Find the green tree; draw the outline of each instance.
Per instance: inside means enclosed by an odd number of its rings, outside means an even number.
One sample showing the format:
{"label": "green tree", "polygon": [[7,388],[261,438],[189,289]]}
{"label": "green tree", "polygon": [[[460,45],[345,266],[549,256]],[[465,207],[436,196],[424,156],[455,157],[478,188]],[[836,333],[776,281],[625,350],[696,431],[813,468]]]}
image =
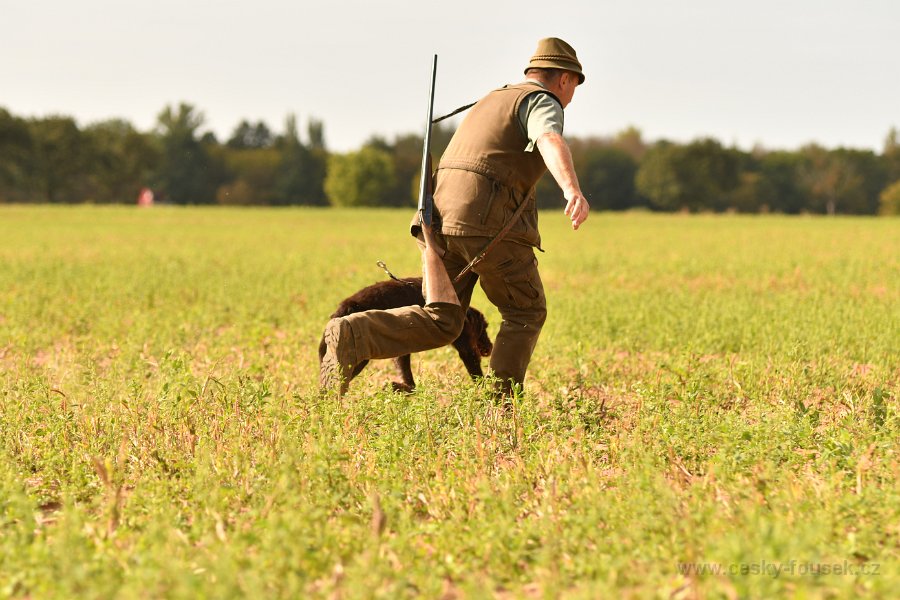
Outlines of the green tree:
{"label": "green tree", "polygon": [[643,140],[641,131],[634,126],[630,126],[625,129],[617,133],[613,141],[613,146],[625,152],[637,163],[639,163],[648,150],[648,146]]}
{"label": "green tree", "polygon": [[803,163],[802,157],[796,152],[778,151],[765,154],[760,160],[757,188],[761,207],[765,206],[773,211],[791,214],[796,214],[807,208],[810,202],[804,190],[800,184],[800,174]]}
{"label": "green tree", "polygon": [[310,118],[307,125],[307,131],[309,148],[314,152],[319,151],[326,152],[326,147],[324,131],[324,125],[320,119]]}
{"label": "green tree", "polygon": [[835,214],[838,200],[837,187],[841,179],[849,179],[854,178],[855,174],[839,167],[837,163],[830,158],[828,150],[815,144],[811,144],[801,149],[803,163],[799,175],[800,184],[806,192],[810,200],[808,208],[829,214]]}
{"label": "green tree", "polygon": [[870,150],[847,148],[838,148],[831,151],[834,157],[850,166],[858,175],[860,179],[858,183],[859,189],[849,192],[847,200],[843,204],[843,212],[853,214],[862,214],[873,215],[878,213],[879,205],[879,195],[889,181],[885,166],[878,155]]}
{"label": "green tree", "polygon": [[32,142],[31,133],[27,122],[23,119],[14,116],[5,109],[0,108],[0,203],[7,202],[26,202],[33,199],[28,192],[29,180],[30,159],[32,155]]}
{"label": "green tree", "polygon": [[329,158],[325,189],[330,203],[334,206],[383,206],[393,204],[391,193],[395,190],[396,178],[392,157],[387,151],[370,146],[367,146],[358,151],[345,154],[332,154]]}
{"label": "green tree", "polygon": [[676,168],[678,148],[675,144],[662,140],[653,146],[645,155],[636,174],[635,182],[637,191],[649,200],[651,206],[663,210],[675,210],[679,208],[685,196]]}
{"label": "green tree", "polygon": [[52,203],[72,203],[82,201],[89,195],[88,171],[90,152],[85,152],[85,139],[74,120],[70,117],[54,116],[30,121],[29,125],[32,141],[32,153],[30,157],[30,177],[37,201]]}
{"label": "green tree", "polygon": [[[393,206],[413,206],[417,204],[421,177],[421,171],[424,136],[417,134],[405,134],[395,138],[393,144],[388,144],[383,139],[374,137],[367,142],[368,145],[383,149],[391,154],[394,164],[396,183],[395,190],[389,195]],[[433,125],[431,145],[432,169],[436,170],[454,132],[453,128],[440,124]]]}
{"label": "green tree", "polygon": [[86,146],[90,149],[91,165],[89,169],[91,200],[95,202],[106,202],[133,203],[141,188],[150,184],[153,172],[159,161],[159,149],[150,136],[136,131],[130,123],[122,120],[109,120],[89,125],[84,131]]}
{"label": "green tree", "polygon": [[880,195],[880,200],[879,213],[883,215],[900,215],[900,180],[897,180],[882,191]]}
{"label": "green tree", "polygon": [[739,175],[739,183],[729,196],[729,207],[734,210],[744,213],[766,212],[770,208],[766,202],[761,182],[762,178],[760,172],[748,171],[742,171]]}
{"label": "green tree", "polygon": [[592,209],[599,210],[607,209],[618,210],[630,208],[636,204],[635,176],[637,171],[637,165],[634,159],[626,152],[616,147],[595,147],[586,151],[583,157],[583,162],[579,168],[581,188],[590,203]]}
{"label": "green tree", "polygon": [[888,181],[895,181],[900,180],[900,137],[896,128],[892,127],[885,139],[882,157],[885,170],[885,175]]}
{"label": "green tree", "polygon": [[393,144],[387,144],[380,140],[370,140],[367,145],[390,153],[393,162],[394,178],[395,183],[394,188],[388,195],[388,200],[392,206],[413,206],[417,203],[421,166],[423,137],[412,133],[395,137]]}
{"label": "green tree", "polygon": [[223,160],[228,176],[227,181],[218,187],[216,199],[219,204],[248,205],[268,205],[276,203],[275,182],[281,159],[280,153],[275,148],[251,148],[237,149],[226,147],[223,150]]}
{"label": "green tree", "polygon": [[839,212],[858,214],[876,214],[878,205],[878,194],[884,184],[884,172],[883,167],[872,152],[840,148],[835,150],[829,150],[814,144],[801,149],[803,164],[800,171],[800,184],[806,191],[811,201],[810,208],[815,211],[833,215]]}
{"label": "green tree", "polygon": [[160,167],[157,176],[158,189],[163,197],[180,204],[209,204],[215,202],[219,180],[222,174],[210,157],[208,149],[215,140],[207,138],[206,143],[201,143],[199,131],[204,122],[204,116],[189,104],[181,103],[177,109],[166,107],[158,116],[158,125],[157,130],[160,137],[161,149]]}
{"label": "green tree", "polygon": [[275,204],[326,205],[327,201],[324,188],[327,159],[327,152],[324,145],[324,134],[321,122],[311,120],[309,130],[310,137],[313,141],[310,146],[304,145],[300,139],[295,115],[289,115],[286,120],[285,133],[280,139],[278,146],[282,158],[275,174]]}
{"label": "green tree", "polygon": [[267,148],[273,145],[274,138],[268,126],[261,120],[254,125],[246,120],[242,120],[236,128],[229,139],[226,143],[227,147],[238,149]]}
{"label": "green tree", "polygon": [[663,210],[689,209],[694,210],[723,210],[729,206],[729,195],[739,184],[739,157],[736,151],[723,148],[719,142],[708,138],[695,141],[685,146],[676,145],[668,142],[660,142],[647,152],[637,173],[636,182],[638,191],[648,199],[653,207]]}
{"label": "green tree", "polygon": [[535,199],[537,208],[541,210],[554,210],[561,209],[566,205],[561,192],[554,178],[549,173],[545,173],[537,182],[535,188]]}

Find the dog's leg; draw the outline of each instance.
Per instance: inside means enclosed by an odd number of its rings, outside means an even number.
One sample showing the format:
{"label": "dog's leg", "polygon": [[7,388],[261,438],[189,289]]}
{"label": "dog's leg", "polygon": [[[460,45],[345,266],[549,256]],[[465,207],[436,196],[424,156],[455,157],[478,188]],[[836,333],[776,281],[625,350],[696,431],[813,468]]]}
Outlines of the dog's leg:
{"label": "dog's leg", "polygon": [[460,358],[473,381],[483,376],[483,371],[481,365],[481,358],[477,351],[468,344],[468,337],[465,332],[452,344],[457,351]]}
{"label": "dog's leg", "polygon": [[396,366],[402,378],[402,382],[393,382],[393,387],[395,391],[400,391],[409,393],[415,391],[415,383],[411,368],[411,356],[407,354],[393,359]]}
{"label": "dog's leg", "polygon": [[349,377],[348,383],[358,376],[361,371],[365,368],[369,361],[365,360],[355,366]]}

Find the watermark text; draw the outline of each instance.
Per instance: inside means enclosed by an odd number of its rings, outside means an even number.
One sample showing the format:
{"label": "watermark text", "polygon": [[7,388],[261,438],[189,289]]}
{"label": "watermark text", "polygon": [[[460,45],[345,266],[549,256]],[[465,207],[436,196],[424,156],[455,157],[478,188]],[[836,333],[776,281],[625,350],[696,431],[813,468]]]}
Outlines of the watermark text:
{"label": "watermark text", "polygon": [[871,562],[859,563],[846,560],[839,562],[808,562],[795,560],[785,561],[773,561],[762,560],[754,562],[726,563],[708,562],[678,562],[677,567],[679,573],[686,576],[751,576],[760,575],[775,578],[782,576],[825,576],[829,575],[846,576],[865,576],[878,575],[880,570],[880,564]]}

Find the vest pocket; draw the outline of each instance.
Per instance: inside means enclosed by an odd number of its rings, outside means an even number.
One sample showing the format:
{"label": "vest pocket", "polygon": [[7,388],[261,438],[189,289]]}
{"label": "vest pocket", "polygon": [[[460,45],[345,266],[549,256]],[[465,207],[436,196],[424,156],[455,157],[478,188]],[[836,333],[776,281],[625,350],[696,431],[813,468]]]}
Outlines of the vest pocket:
{"label": "vest pocket", "polygon": [[484,225],[489,217],[492,205],[495,197],[499,189],[501,184],[496,180],[490,178],[491,186],[491,190],[482,215],[481,221],[481,225]]}

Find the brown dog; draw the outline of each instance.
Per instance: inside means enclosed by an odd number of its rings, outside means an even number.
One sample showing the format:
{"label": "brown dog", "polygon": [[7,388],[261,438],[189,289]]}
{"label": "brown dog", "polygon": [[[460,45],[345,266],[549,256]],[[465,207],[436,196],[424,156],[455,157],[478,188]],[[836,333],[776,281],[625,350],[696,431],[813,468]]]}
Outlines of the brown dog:
{"label": "brown dog", "polygon": [[[413,305],[424,305],[425,301],[422,292],[422,278],[407,278],[398,280],[386,280],[364,288],[341,302],[331,318],[342,317],[347,315],[372,309],[382,310]],[[483,314],[476,309],[468,307],[465,324],[460,335],[453,343],[472,380],[483,376],[480,359],[491,354],[493,345],[487,334],[487,323]],[[415,389],[415,382],[412,374],[409,354],[393,359],[400,372],[402,382],[392,382],[395,390],[410,392]],[[367,359],[355,367],[350,376],[350,380],[356,377],[368,363]],[[320,364],[326,350],[324,337],[319,344],[319,356]]]}

